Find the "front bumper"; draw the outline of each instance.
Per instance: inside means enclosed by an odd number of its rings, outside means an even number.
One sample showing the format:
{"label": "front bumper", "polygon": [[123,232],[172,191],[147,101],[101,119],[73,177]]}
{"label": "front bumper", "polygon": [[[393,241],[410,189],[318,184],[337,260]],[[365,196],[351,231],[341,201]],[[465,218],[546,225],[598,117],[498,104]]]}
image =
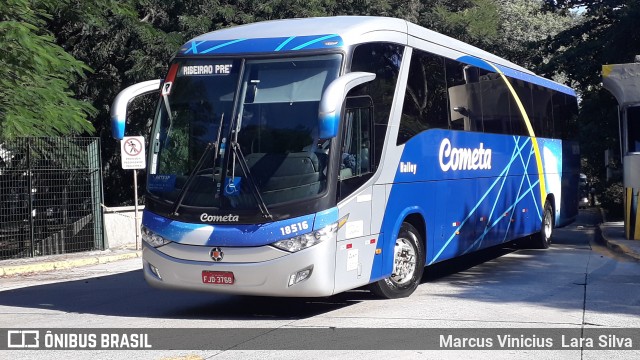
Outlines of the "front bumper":
{"label": "front bumper", "polygon": [[[143,270],[146,281],[151,285],[158,288],[183,290],[202,291],[230,294],[293,297],[319,297],[332,295],[334,291],[336,241],[324,241],[324,242],[295,253],[290,253],[274,249],[268,246],[249,248],[221,248],[233,262],[215,262],[208,256],[213,247],[188,245],[172,244],[171,256],[159,249],[144,245],[143,254]],[[233,285],[212,284],[202,283],[202,270],[215,271],[233,271],[235,281]],[[310,277],[296,284],[289,286],[289,280],[292,274],[309,267],[314,266]],[[155,267],[160,274],[160,278],[153,272],[151,266]],[[241,262],[242,257],[248,262]]]}

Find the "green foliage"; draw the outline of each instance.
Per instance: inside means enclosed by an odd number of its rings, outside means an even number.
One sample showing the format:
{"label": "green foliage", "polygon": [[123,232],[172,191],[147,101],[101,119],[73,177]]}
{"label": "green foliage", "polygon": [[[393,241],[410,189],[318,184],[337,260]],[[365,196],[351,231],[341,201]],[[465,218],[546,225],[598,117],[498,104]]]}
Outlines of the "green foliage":
{"label": "green foliage", "polygon": [[602,207],[606,212],[607,217],[606,221],[611,221],[622,220],[624,215],[624,189],[622,183],[618,181],[609,184],[605,189],[600,197],[600,202]]}
{"label": "green foliage", "polygon": [[631,62],[640,48],[640,24],[638,20],[640,16],[640,3],[636,0],[597,1],[593,0],[578,2],[586,6],[582,21],[569,29],[560,33],[549,41],[547,52],[553,56],[546,67],[546,71],[564,72],[578,86],[586,91],[590,91],[601,84],[601,65],[608,64]]}
{"label": "green foliage", "polygon": [[440,1],[424,11],[421,24],[432,29],[486,50],[526,68],[534,68],[547,55],[542,52],[542,42],[571,27],[576,21],[576,17],[570,13],[547,8],[543,0],[510,0],[506,1],[492,0],[459,0],[457,1]]}
{"label": "green foliage", "polygon": [[500,25],[497,47],[494,51],[501,51],[502,56],[524,67],[534,69],[542,62],[546,61],[549,55],[544,52],[544,41],[551,39],[561,32],[570,28],[578,23],[578,18],[570,12],[547,10],[542,0],[512,0],[503,2],[499,11]]}
{"label": "green foliage", "polygon": [[[163,77],[167,70],[168,61],[185,39],[178,31],[177,17],[168,15],[184,6],[178,1],[135,1],[95,0],[88,2],[78,0],[62,4],[56,8],[47,24],[48,28],[57,35],[57,41],[72,55],[94,69],[91,74],[74,82],[72,86],[78,95],[87,99],[99,110],[94,117],[97,130],[102,139],[101,150],[103,161],[105,198],[108,205],[117,205],[131,202],[132,189],[130,172],[121,169],[119,149],[119,143],[111,138],[109,110],[114,99],[121,90],[134,83]],[[127,135],[147,135],[157,100],[152,95],[135,101],[129,105],[131,122],[127,124]]]}
{"label": "green foliage", "polygon": [[[557,0],[548,2],[552,6],[565,10],[577,6],[581,6],[581,21],[548,41],[546,52],[549,56],[549,62],[541,67],[541,71],[550,74],[564,73],[581,95],[580,114],[579,118],[581,151],[584,159],[583,173],[596,180],[596,190],[605,192],[604,196],[612,201],[604,200],[603,207],[606,202],[610,208],[618,205],[617,201],[622,201],[622,194],[612,190],[610,186],[605,184],[604,150],[609,149],[619,152],[617,104],[612,95],[601,87],[601,70],[603,64],[611,64],[632,62],[635,55],[640,53],[640,3],[636,0]],[[619,195],[618,200],[612,198]]]}
{"label": "green foliage", "polygon": [[91,69],[76,59],[55,43],[55,38],[44,26],[49,15],[46,10],[52,7],[55,1],[8,0],[0,5],[0,47],[3,51],[0,61],[0,138],[12,138],[18,136],[45,136],[77,134],[94,130],[92,125],[86,118],[96,113],[90,103],[76,99],[69,84],[84,76],[84,72]]}
{"label": "green foliage", "polygon": [[603,191],[605,187],[606,171],[604,160],[604,152],[608,149],[616,149],[619,147],[618,140],[618,122],[616,106],[616,102],[612,95],[602,88],[597,90],[585,92],[583,96],[579,114],[579,136],[581,147],[581,155],[583,159],[581,172],[585,173],[588,177],[593,180],[598,192]]}
{"label": "green foliage", "polygon": [[497,37],[499,26],[498,4],[492,0],[471,0],[467,3],[437,4],[433,10],[433,18],[435,22],[431,25],[437,30],[463,41],[484,47]]}

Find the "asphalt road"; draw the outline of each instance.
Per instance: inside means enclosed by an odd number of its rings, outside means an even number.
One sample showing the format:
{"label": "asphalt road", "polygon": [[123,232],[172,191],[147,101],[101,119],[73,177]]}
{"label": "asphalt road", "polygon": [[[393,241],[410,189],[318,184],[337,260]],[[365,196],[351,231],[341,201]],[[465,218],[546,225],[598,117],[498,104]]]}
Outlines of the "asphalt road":
{"label": "asphalt road", "polygon": [[[427,268],[423,281],[411,298],[381,301],[365,290],[354,290],[328,298],[304,299],[229,296],[204,293],[169,292],[153,289],[144,282],[138,259],[48,273],[0,279],[0,328],[307,328],[570,328],[574,329],[607,328],[640,328],[640,263],[612,252],[598,242],[597,224],[601,219],[595,210],[584,210],[574,224],[556,231],[551,250],[528,250],[514,244],[487,250]],[[96,359],[126,358],[131,359],[225,359],[244,358],[267,359],[294,358],[361,358],[374,359],[427,357],[432,358],[551,358],[573,359],[640,358],[640,351],[622,350],[593,350],[583,347],[570,350],[431,351],[423,350],[349,351],[242,351],[238,350],[166,351],[8,351],[6,359],[68,359],[89,357]],[[393,348],[402,349],[402,339]]]}

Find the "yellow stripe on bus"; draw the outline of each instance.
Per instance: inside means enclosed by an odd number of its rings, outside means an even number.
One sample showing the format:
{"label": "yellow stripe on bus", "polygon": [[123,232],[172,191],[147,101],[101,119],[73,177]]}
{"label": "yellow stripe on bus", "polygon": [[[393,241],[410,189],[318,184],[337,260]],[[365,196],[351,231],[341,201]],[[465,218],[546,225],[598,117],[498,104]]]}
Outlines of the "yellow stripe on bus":
{"label": "yellow stripe on bus", "polygon": [[627,239],[631,239],[630,237],[631,233],[630,228],[632,198],[633,196],[633,188],[626,188],[624,201],[625,211],[625,218],[624,220],[626,225],[625,228],[625,238]]}
{"label": "yellow stripe on bus", "polygon": [[633,240],[640,240],[640,189],[633,189],[632,192],[632,197],[633,195],[634,190],[636,194],[636,206],[635,210],[636,214],[635,225],[635,231],[634,235]]}
{"label": "yellow stripe on bus", "polygon": [[524,120],[530,137],[532,141],[540,182],[541,207],[543,206],[546,199],[546,188],[544,176],[544,172],[541,155],[535,134],[529,118],[524,107],[515,90],[510,83],[505,75],[496,66],[491,63],[487,62],[490,66],[492,66],[501,77],[509,89],[519,109]]}

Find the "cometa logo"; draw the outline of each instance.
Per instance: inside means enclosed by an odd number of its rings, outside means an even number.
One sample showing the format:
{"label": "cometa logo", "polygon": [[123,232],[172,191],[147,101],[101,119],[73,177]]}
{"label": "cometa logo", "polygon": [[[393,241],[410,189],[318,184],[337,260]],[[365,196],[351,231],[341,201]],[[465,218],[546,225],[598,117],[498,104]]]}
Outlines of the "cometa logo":
{"label": "cometa logo", "polygon": [[446,138],[441,141],[439,152],[439,161],[441,169],[445,172],[451,170],[455,171],[460,170],[478,170],[491,169],[491,161],[492,149],[484,149],[484,144],[480,143],[479,148],[458,148],[452,147],[450,140]]}
{"label": "cometa logo", "polygon": [[202,213],[199,219],[203,222],[238,222],[239,220],[239,216],[230,214],[226,215],[210,215],[206,213]]}

